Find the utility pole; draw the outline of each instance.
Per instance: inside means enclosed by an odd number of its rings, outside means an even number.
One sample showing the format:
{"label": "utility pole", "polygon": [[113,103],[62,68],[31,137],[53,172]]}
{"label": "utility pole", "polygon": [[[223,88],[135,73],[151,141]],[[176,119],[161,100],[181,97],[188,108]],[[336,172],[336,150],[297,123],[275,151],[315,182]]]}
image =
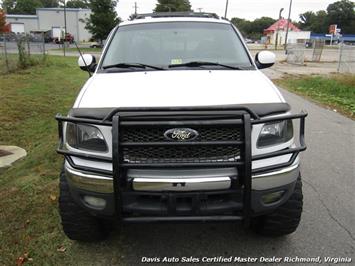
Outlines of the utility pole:
{"label": "utility pole", "polygon": [[286,54],[287,52],[287,45],[288,39],[289,27],[291,16],[292,4],[292,0],[290,0],[289,12],[288,16],[287,27],[285,41],[284,49],[286,50]]}
{"label": "utility pole", "polygon": [[64,1],[64,33],[63,48],[63,52],[65,57],[66,55],[66,46],[65,48],[66,44],[67,29],[67,25],[66,10],[66,0],[62,0]]}
{"label": "utility pole", "polygon": [[134,14],[137,15],[138,5],[137,7],[137,2],[135,2],[134,9],[134,11],[135,9]]}
{"label": "utility pole", "polygon": [[277,23],[276,35],[275,44],[275,50],[277,50],[278,43],[279,31],[280,19],[281,21],[282,16],[281,16],[284,9],[285,8],[281,8],[279,12],[279,19]]}
{"label": "utility pole", "polygon": [[229,0],[226,0],[226,5],[225,12],[225,16],[223,17],[227,18],[229,4]]}
{"label": "utility pole", "polygon": [[200,13],[202,13],[202,9],[204,8],[197,8],[197,11],[198,9]]}

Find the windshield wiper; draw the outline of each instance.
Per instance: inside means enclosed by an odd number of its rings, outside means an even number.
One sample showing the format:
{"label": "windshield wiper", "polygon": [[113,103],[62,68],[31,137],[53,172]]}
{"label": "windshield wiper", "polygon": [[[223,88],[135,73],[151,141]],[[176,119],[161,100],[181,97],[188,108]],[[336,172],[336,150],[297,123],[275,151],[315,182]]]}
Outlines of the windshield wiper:
{"label": "windshield wiper", "polygon": [[180,64],[175,64],[169,65],[169,68],[184,67],[193,67],[210,66],[219,66],[230,69],[239,70],[243,70],[243,68],[241,67],[234,66],[223,64],[216,62],[195,61],[194,61],[189,62]]}
{"label": "windshield wiper", "polygon": [[163,68],[146,64],[138,63],[116,63],[118,64],[109,65],[101,67],[104,69],[117,68],[140,68],[144,69],[147,68],[151,68],[157,70],[166,70]]}

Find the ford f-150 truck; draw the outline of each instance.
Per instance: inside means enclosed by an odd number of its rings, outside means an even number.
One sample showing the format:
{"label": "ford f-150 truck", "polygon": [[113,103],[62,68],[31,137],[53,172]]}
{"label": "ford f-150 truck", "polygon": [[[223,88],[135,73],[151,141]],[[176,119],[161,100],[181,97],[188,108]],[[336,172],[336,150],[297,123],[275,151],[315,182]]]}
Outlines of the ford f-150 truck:
{"label": "ford f-150 truck", "polygon": [[108,236],[113,221],[137,223],[150,222],[204,222],[211,221],[232,222],[241,221],[246,226],[263,235],[277,236],[293,233],[300,223],[303,201],[299,154],[306,149],[304,138],[306,112],[292,114],[289,106],[277,88],[260,70],[272,66],[275,61],[275,55],[268,51],[261,51],[253,59],[240,33],[230,21],[209,13],[154,13],[138,15],[114,28],[108,38],[98,64],[94,56],[86,54],[79,56],[78,65],[92,75],[81,90],[72,108],[67,115],[57,115],[60,142],[57,153],[64,155],[64,163],[60,178],[60,190],[59,205],[63,230],[69,238],[82,241],[97,241]]}

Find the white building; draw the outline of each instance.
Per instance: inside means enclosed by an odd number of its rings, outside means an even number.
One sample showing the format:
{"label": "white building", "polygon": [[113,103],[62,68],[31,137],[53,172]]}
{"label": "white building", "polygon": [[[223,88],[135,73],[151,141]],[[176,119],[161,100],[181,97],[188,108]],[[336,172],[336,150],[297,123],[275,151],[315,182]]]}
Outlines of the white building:
{"label": "white building", "polygon": [[[64,31],[65,26],[64,17],[64,8],[37,8],[36,11],[36,15],[24,15],[6,14],[6,22],[10,24],[12,32],[19,33],[29,33],[37,31],[47,31],[51,30],[53,32]],[[89,17],[92,10],[88,9],[66,8],[66,16],[67,32],[73,35],[76,41],[87,41],[91,38],[91,34],[85,29],[85,19]]]}
{"label": "white building", "polygon": [[[276,22],[268,28],[264,30],[264,35],[266,36],[267,40],[266,42],[269,44],[275,44],[277,37],[278,43],[279,44],[283,44],[285,43],[286,35],[287,35],[287,43],[297,43],[299,39],[300,40],[309,40],[310,38],[311,32],[309,31],[302,31],[292,23],[287,20],[283,18]],[[288,36],[286,33],[288,28]]]}

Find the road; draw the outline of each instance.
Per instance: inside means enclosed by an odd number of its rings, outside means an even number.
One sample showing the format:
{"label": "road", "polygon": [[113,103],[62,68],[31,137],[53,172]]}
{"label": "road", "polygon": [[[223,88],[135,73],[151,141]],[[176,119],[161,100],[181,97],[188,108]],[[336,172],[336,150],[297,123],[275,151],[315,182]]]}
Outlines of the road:
{"label": "road", "polygon": [[85,256],[79,260],[84,264],[97,265],[135,265],[139,263],[142,257],[187,257],[192,256],[197,258],[218,256],[263,257],[318,257],[351,257],[354,262],[355,236],[355,207],[354,192],[355,184],[354,180],[355,150],[354,142],[355,138],[355,122],[338,114],[320,107],[286,91],[282,91],[295,112],[302,110],[307,110],[309,114],[307,121],[306,136],[309,148],[302,156],[302,163],[304,198],[304,210],[301,223],[295,234],[275,239],[271,238],[261,237],[243,229],[240,225],[234,224],[164,224],[124,225],[115,231],[107,241],[99,244],[84,244],[74,243],[72,247],[73,254],[80,254]]}

